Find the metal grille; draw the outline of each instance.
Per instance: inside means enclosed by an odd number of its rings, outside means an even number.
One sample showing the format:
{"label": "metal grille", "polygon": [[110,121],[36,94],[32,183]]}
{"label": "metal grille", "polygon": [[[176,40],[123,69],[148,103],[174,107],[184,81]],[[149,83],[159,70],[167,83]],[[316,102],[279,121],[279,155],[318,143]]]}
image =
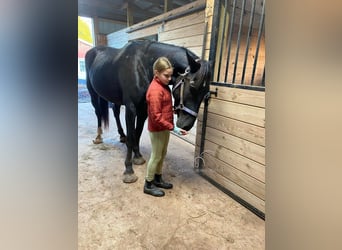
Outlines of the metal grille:
{"label": "metal grille", "polygon": [[209,59],[214,63],[214,75],[213,80],[214,82],[246,85],[265,86],[265,30],[264,26],[265,10],[265,0],[217,0],[215,4],[211,43],[213,45],[210,52]]}

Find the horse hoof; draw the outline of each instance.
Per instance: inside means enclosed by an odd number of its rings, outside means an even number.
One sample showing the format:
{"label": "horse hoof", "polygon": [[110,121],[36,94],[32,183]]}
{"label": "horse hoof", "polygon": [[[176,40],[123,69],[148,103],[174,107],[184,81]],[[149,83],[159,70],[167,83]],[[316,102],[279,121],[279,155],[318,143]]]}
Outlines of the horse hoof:
{"label": "horse hoof", "polygon": [[121,143],[125,143],[126,141],[126,137],[124,136],[120,136],[120,141]]}
{"label": "horse hoof", "polygon": [[145,163],[146,162],[144,158],[142,157],[138,157],[140,158],[133,158],[133,163],[136,165],[141,165]]}
{"label": "horse hoof", "polygon": [[95,138],[97,139],[93,140],[94,145],[95,144],[99,144],[103,143],[103,140],[101,139]]}
{"label": "horse hoof", "polygon": [[138,178],[134,173],[132,174],[124,174],[123,177],[123,182],[126,183],[133,183],[137,181],[138,179]]}

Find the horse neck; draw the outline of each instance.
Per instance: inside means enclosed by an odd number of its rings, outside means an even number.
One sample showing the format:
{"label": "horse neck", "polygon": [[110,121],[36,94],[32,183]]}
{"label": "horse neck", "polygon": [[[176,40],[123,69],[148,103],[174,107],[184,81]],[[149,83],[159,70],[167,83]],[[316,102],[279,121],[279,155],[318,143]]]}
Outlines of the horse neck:
{"label": "horse neck", "polygon": [[[174,46],[174,45],[155,43],[151,43],[149,47],[148,48],[149,51],[144,54],[149,55],[153,54],[153,60],[155,60],[159,57],[164,56],[168,58],[173,64],[175,73],[184,73],[184,70],[189,64],[186,53],[186,49],[181,47]],[[183,70],[183,72],[180,71]]]}

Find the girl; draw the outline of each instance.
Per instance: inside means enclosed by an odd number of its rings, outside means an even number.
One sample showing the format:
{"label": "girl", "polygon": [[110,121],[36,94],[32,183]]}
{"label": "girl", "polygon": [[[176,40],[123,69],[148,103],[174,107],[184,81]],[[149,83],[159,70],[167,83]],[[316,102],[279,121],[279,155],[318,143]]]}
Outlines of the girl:
{"label": "girl", "polygon": [[144,193],[159,197],[165,195],[164,191],[158,188],[171,189],[173,185],[164,181],[162,178],[162,168],[164,159],[167,151],[167,147],[169,142],[170,130],[172,130],[181,135],[186,135],[187,131],[174,126],[173,121],[173,113],[171,92],[168,86],[170,80],[173,73],[173,67],[169,60],[165,57],[160,57],[154,62],[153,67],[154,77],[146,93],[146,99],[148,107],[148,128],[152,147],[151,154],[147,167],[147,171],[144,188]]}

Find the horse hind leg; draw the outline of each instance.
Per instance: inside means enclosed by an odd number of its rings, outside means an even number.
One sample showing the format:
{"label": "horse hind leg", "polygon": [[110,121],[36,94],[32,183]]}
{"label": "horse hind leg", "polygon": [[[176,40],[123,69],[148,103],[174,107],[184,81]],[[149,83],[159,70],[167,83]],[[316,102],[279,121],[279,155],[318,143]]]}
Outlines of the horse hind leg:
{"label": "horse hind leg", "polygon": [[136,129],[136,140],[134,145],[133,148],[134,155],[133,159],[133,163],[137,165],[143,165],[146,161],[143,157],[140,152],[140,140],[145,121],[147,117],[147,108],[142,107],[141,110],[138,111]]}
{"label": "horse hind leg", "polygon": [[134,126],[135,122],[136,112],[135,108],[133,104],[129,105],[126,104],[126,109],[125,118],[126,116],[127,140],[126,142],[127,150],[125,162],[125,170],[123,174],[123,182],[126,183],[131,183],[136,182],[138,178],[135,174],[133,168],[132,155],[133,147],[135,139],[135,130]]}
{"label": "horse hind leg", "polygon": [[97,131],[97,135],[95,139],[94,141],[93,139],[93,143],[95,144],[99,144],[103,143],[103,139],[102,136],[103,132],[102,127],[102,123],[100,114],[100,110],[99,110],[98,106],[93,105],[95,108],[95,113],[97,117],[97,122],[98,126]]}
{"label": "horse hind leg", "polygon": [[89,93],[91,97],[91,101],[93,108],[94,106],[96,116],[97,118],[97,124],[98,126],[97,131],[97,135],[95,139],[96,140],[92,140],[94,144],[98,144],[103,143],[102,135],[103,133],[102,128],[101,113],[100,108],[98,104],[98,96],[90,84],[88,78],[87,80],[87,86]]}
{"label": "horse hind leg", "polygon": [[118,132],[120,136],[120,142],[125,143],[127,138],[123,130],[120,119],[120,109],[121,105],[120,104],[116,104],[114,103],[112,108],[116,122],[118,130]]}
{"label": "horse hind leg", "polygon": [[98,144],[103,143],[103,139],[101,135],[103,134],[103,132],[101,127],[102,126],[98,127],[97,131],[97,135],[95,139],[94,141],[93,139],[93,143],[95,144]]}

